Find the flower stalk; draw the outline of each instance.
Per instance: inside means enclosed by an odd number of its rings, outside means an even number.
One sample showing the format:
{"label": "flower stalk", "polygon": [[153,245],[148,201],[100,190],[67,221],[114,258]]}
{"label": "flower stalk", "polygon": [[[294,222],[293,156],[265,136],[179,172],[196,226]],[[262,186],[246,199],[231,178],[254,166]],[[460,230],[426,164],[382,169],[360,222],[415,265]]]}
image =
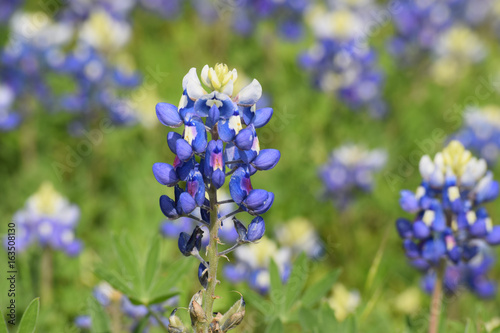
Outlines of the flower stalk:
{"label": "flower stalk", "polygon": [[45,307],[47,307],[51,305],[53,301],[53,255],[52,251],[49,247],[45,247],[42,252],[41,269],[41,289],[40,293],[41,295],[41,299]]}
{"label": "flower stalk", "polygon": [[220,222],[218,218],[217,190],[214,186],[210,186],[208,193],[209,193],[210,209],[210,222],[209,235],[210,239],[208,249],[208,257],[209,261],[208,274],[208,286],[204,295],[203,305],[203,309],[207,317],[207,321],[203,324],[203,332],[208,333],[209,326],[213,319],[213,305],[214,301],[217,297],[215,295],[215,290],[217,282],[217,271],[219,258],[218,253],[218,246],[219,240],[218,235],[218,231],[220,227]]}
{"label": "flower stalk", "polygon": [[436,282],[433,290],[431,302],[430,313],[429,329],[429,333],[438,333],[440,317],[442,305],[442,298],[443,292],[442,288],[443,280],[443,269],[439,269],[436,274]]}

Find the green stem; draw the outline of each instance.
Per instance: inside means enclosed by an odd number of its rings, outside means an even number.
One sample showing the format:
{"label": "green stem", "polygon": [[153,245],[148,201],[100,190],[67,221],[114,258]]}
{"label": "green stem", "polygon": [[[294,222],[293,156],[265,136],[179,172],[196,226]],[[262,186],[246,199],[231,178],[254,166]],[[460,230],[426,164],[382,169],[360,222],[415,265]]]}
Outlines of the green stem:
{"label": "green stem", "polygon": [[218,231],[220,227],[220,222],[218,218],[217,189],[212,185],[208,190],[210,205],[210,219],[209,236],[208,259],[209,263],[208,278],[208,285],[203,298],[203,309],[207,319],[203,324],[203,332],[208,333],[209,326],[213,319],[213,305],[215,298],[215,290],[217,282],[217,271],[219,258],[218,251]]}
{"label": "green stem", "polygon": [[439,268],[436,273],[437,274],[436,278],[436,282],[434,288],[432,296],[430,314],[429,333],[438,333],[439,324],[442,304],[442,295],[443,273],[443,269]]}
{"label": "green stem", "polygon": [[120,305],[118,302],[114,302],[111,304],[110,311],[110,318],[112,330],[112,332],[121,332],[121,312]]}
{"label": "green stem", "polygon": [[53,255],[52,251],[49,247],[45,247],[42,252],[41,267],[41,288],[40,293],[42,305],[43,303],[45,307],[49,307],[53,301]]}

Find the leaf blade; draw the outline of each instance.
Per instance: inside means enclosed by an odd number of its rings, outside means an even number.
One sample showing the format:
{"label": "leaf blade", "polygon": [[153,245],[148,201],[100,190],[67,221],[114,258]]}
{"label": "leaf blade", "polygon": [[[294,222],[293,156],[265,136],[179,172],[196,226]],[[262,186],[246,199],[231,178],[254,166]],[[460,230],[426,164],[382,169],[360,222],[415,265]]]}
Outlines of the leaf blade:
{"label": "leaf blade", "polygon": [[104,310],[94,297],[89,297],[88,302],[88,306],[90,309],[91,321],[92,325],[91,328],[91,332],[94,333],[111,332],[110,329],[109,319],[106,314]]}
{"label": "leaf blade", "polygon": [[39,313],[40,302],[40,298],[36,298],[32,300],[26,309],[21,319],[19,326],[18,333],[31,333],[35,332],[37,322]]}
{"label": "leaf blade", "polygon": [[308,277],[309,271],[307,256],[303,252],[297,259],[295,263],[289,279],[286,285],[285,298],[285,307],[284,309],[286,313],[291,309],[296,301],[303,290]]}
{"label": "leaf blade", "polygon": [[337,269],[332,273],[327,275],[321,280],[308,288],[305,292],[302,298],[302,302],[303,306],[308,307],[313,305],[317,302],[331,289],[333,285],[337,280],[340,274],[341,270]]}
{"label": "leaf blade", "polygon": [[143,278],[145,290],[149,291],[151,289],[153,280],[156,276],[158,270],[160,253],[160,242],[158,237],[154,237],[154,239],[148,252],[145,266],[144,270],[144,274]]}

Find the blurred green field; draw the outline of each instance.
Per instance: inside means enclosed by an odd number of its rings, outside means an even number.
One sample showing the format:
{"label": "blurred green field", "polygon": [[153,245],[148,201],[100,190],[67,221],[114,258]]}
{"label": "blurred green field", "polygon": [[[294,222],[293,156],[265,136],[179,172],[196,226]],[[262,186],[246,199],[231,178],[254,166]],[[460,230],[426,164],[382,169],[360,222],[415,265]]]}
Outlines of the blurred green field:
{"label": "blurred green field", "polygon": [[[311,36],[296,44],[278,39],[269,23],[260,26],[255,36],[247,39],[231,33],[225,24],[205,25],[193,14],[171,22],[139,12],[134,15],[134,34],[127,48],[137,62],[137,68],[144,73],[153,70],[161,73],[161,79],[156,86],[160,102],[177,103],[182,92],[181,80],[189,69],[222,62],[251,78],[257,78],[271,98],[274,115],[269,125],[259,133],[262,148],[276,148],[282,152],[281,162],[273,170],[260,173],[252,179],[254,187],[275,192],[274,206],[264,217],[269,231],[275,226],[298,216],[305,217],[314,223],[326,245],[327,257],[313,266],[310,285],[325,273],[342,267],[339,281],[350,289],[359,289],[362,301],[356,312],[357,332],[424,332],[430,298],[422,293],[419,311],[411,315],[401,314],[394,306],[397,296],[410,287],[418,287],[420,274],[407,264],[394,224],[396,218],[405,215],[398,205],[400,189],[416,189],[420,180],[417,164],[408,162],[412,156],[432,155],[442,148],[445,137],[441,135],[439,141],[429,141],[435,129],[447,135],[457,130],[461,123],[449,120],[444,114],[458,104],[461,111],[470,101],[482,79],[500,73],[500,50],[496,39],[488,37],[490,53],[485,61],[473,67],[462,80],[448,87],[436,85],[425,74],[426,63],[405,70],[397,67],[385,50],[385,40],[392,28],[386,25],[372,41],[381,55],[380,63],[387,74],[384,96],[389,104],[389,114],[384,120],[373,120],[368,114],[352,112],[334,98],[312,89],[309,76],[297,66],[297,54],[311,43]],[[154,162],[171,162],[174,157],[166,143],[167,129],[159,124],[150,130],[140,125],[129,128],[113,128],[103,135],[102,143],[92,146],[92,151],[60,178],[54,163],[65,163],[69,149],[74,149],[85,139],[68,137],[66,130],[67,115],[40,108],[15,131],[1,134],[0,153],[0,182],[3,195],[0,204],[1,234],[5,233],[7,223],[45,179],[51,181],[58,191],[80,206],[83,213],[76,234],[85,242],[85,249],[79,257],[71,259],[60,253],[55,253],[54,272],[54,303],[49,308],[42,305],[39,332],[78,332],[73,325],[74,316],[87,313],[87,301],[98,278],[92,273],[96,263],[113,263],[114,256],[109,247],[111,235],[124,233],[130,235],[137,253],[142,256],[164,218],[158,206],[158,198],[165,190],[154,179],[151,169]],[[389,163],[378,176],[373,194],[363,195],[344,211],[337,210],[332,203],[321,198],[322,184],[317,175],[317,167],[326,161],[331,150],[346,142],[360,143],[370,148],[383,147],[389,152]],[[489,301],[480,301],[467,292],[447,302],[448,318],[444,332],[462,332],[470,319],[478,327],[500,315],[500,295]],[[33,247],[18,256],[19,273],[17,303],[20,312],[39,292],[41,250]],[[177,260],[193,261],[192,272],[178,283],[182,291],[180,306],[185,306],[200,286],[194,277],[196,264],[193,258],[183,259],[175,241],[166,239],[161,241],[164,267]],[[248,301],[245,321],[236,331],[263,332],[264,324],[260,315]],[[230,291],[236,289],[244,294],[248,286],[223,283],[217,289],[222,299],[216,302],[216,309],[226,309],[236,298]],[[479,101],[479,105],[500,104],[499,91]],[[0,278],[0,307],[5,310],[7,281]],[[500,218],[500,206],[495,202],[487,206],[494,221]],[[500,266],[496,265],[491,274],[493,280],[500,280]],[[6,256],[0,257],[0,277],[4,276]],[[289,332],[301,332],[300,326],[291,324]],[[376,269],[373,281],[367,279],[372,266]],[[498,180],[500,173],[500,163],[494,171]],[[378,252],[380,264],[373,266]],[[0,40],[6,38],[3,30]]]}

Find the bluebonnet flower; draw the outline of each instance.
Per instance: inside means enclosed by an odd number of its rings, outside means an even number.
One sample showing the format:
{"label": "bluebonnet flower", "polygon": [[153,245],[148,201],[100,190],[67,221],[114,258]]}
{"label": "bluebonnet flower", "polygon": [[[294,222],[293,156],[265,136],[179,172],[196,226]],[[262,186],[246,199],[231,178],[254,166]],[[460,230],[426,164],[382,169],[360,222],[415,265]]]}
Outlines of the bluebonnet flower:
{"label": "bluebonnet flower", "polygon": [[486,55],[485,47],[477,34],[465,26],[459,25],[455,25],[440,35],[434,49],[436,59],[434,61],[431,69],[431,73],[436,81],[441,84],[450,84],[455,82],[464,75],[466,69],[473,64],[481,61]]}
{"label": "bluebonnet flower", "polygon": [[81,43],[72,51],[65,55],[62,61],[53,67],[56,73],[71,77],[75,83],[75,91],[65,93],[60,99],[60,107],[66,112],[75,114],[75,120],[70,128],[74,134],[78,135],[81,128],[87,127],[100,114],[101,110],[106,111],[111,121],[117,125],[128,125],[135,124],[137,120],[137,112],[134,108],[135,104],[127,97],[123,96],[125,92],[141,83],[141,77],[139,73],[133,70],[111,64],[110,60],[105,58],[99,51],[85,43]]}
{"label": "bluebonnet flower", "polygon": [[29,246],[37,241],[41,246],[63,251],[70,256],[77,256],[81,251],[83,246],[81,241],[75,238],[75,229],[80,217],[80,211],[77,206],[69,203],[68,200],[55,191],[53,187],[50,183],[44,183],[37,192],[28,199],[24,208],[15,213],[13,219],[18,229],[16,240],[16,250],[22,252]]}
{"label": "bluebonnet flower", "polygon": [[92,9],[86,18],[81,24],[78,36],[82,42],[100,51],[114,51],[122,49],[128,42],[130,40],[132,29],[131,25],[126,18],[115,14],[104,8],[104,9],[92,7]]}
{"label": "bluebonnet flower", "polygon": [[412,64],[423,59],[431,59],[431,74],[436,81],[441,84],[451,84],[464,75],[464,70],[485,58],[486,50],[478,35],[473,29],[485,19],[491,10],[492,3],[488,1],[480,1],[480,6],[477,1],[463,0],[448,0],[446,1],[404,1],[400,3],[397,14],[393,16],[396,34],[390,41],[390,51],[405,65]]}
{"label": "bluebonnet flower", "polygon": [[[147,307],[143,305],[134,305],[127,297],[116,290],[106,282],[100,282],[93,290],[93,296],[101,306],[107,309],[114,307],[125,317],[131,320],[131,324],[128,326],[126,331],[131,332],[137,332],[138,327],[142,324],[142,319],[149,315],[149,312]],[[178,300],[178,297],[173,297],[164,302],[150,305],[150,309],[155,312],[162,321],[164,326],[169,326],[169,321],[165,315],[167,306],[175,306]],[[91,330],[92,326],[92,322],[90,316],[86,315],[79,315],[74,321],[76,327],[85,330]],[[152,316],[148,318],[148,323],[142,327],[141,333],[145,333],[149,332],[151,328],[158,325],[157,319]],[[123,323],[117,324],[121,327]]]}
{"label": "bluebonnet flower", "polygon": [[401,207],[409,213],[416,215],[413,221],[403,218],[397,219],[396,226],[399,234],[403,239],[403,246],[410,263],[425,274],[422,285],[425,291],[432,291],[438,278],[444,277],[444,289],[452,294],[461,286],[466,286],[480,297],[492,297],[495,292],[495,285],[485,277],[493,262],[488,246],[500,244],[500,226],[494,226],[483,204],[493,200],[499,195],[499,183],[494,181],[492,173],[488,171],[486,161],[482,159],[477,159],[457,141],[452,141],[443,151],[437,154],[433,160],[427,155],[423,156],[419,166],[423,181],[415,193],[403,190],[400,201]]}
{"label": "bluebonnet flower", "polygon": [[[212,308],[216,278],[214,270],[210,270],[210,265],[217,265],[218,260],[241,245],[258,241],[264,236],[265,223],[261,215],[269,210],[274,200],[274,194],[265,190],[252,188],[251,176],[260,170],[271,170],[280,160],[280,152],[274,149],[260,149],[257,129],[267,124],[274,111],[270,108],[257,108],[256,105],[262,95],[262,88],[259,82],[255,79],[237,93],[234,88],[238,75],[236,69],[230,70],[225,64],[218,64],[213,68],[205,65],[201,72],[201,82],[194,67],[187,73],[182,82],[183,93],[178,107],[167,103],[157,103],[156,112],[159,120],[163,125],[175,128],[183,126],[182,135],[176,132],[170,132],[167,137],[167,145],[175,155],[174,164],[154,163],[152,172],[159,183],[174,188],[174,196],[161,195],[160,200],[160,209],[170,221],[182,217],[191,219],[197,224],[192,232],[181,230],[178,241],[179,249],[183,255],[196,257],[200,261],[199,278],[204,289],[194,296],[190,304],[193,326],[199,327],[212,322]],[[231,237],[237,237],[233,246],[219,253],[217,247],[220,242],[219,228],[232,225],[226,220],[242,212],[246,212],[255,217],[248,226],[236,218],[233,221],[234,230]],[[201,255],[204,234],[210,234],[207,261]],[[225,200],[218,199],[218,190],[224,186],[228,186],[231,199]],[[232,210],[222,215],[219,206],[234,206]],[[167,229],[168,233],[176,229],[170,227],[170,223],[161,227]],[[220,323],[221,327],[231,323]],[[206,322],[204,315],[211,319]]]}
{"label": "bluebonnet flower", "polygon": [[489,106],[481,108],[474,107],[467,109],[464,115],[464,123],[461,129],[455,134],[450,137],[455,139],[463,143],[465,147],[477,153],[491,165],[495,164],[497,162],[500,155],[500,108],[493,106]]}
{"label": "bluebonnet flower", "polygon": [[52,22],[44,13],[30,13],[18,12],[11,18],[9,36],[6,44],[0,51],[0,84],[2,92],[0,98],[0,130],[13,130],[19,125],[21,118],[29,117],[35,110],[35,105],[40,105],[49,110],[53,109],[55,96],[47,82],[47,74],[49,70],[47,60],[53,49],[68,42],[71,36],[71,28],[56,22]]}
{"label": "bluebonnet flower", "polygon": [[256,28],[257,23],[262,20],[271,19],[276,22],[278,33],[287,40],[296,41],[303,37],[304,33],[303,18],[309,7],[310,2],[305,0],[288,0],[280,1],[272,0],[254,1],[246,0],[241,2],[233,8],[232,17],[232,25],[235,32],[247,36],[251,34]]}
{"label": "bluebonnet flower", "polygon": [[387,154],[384,150],[378,149],[370,151],[360,146],[348,144],[334,150],[326,164],[321,167],[319,171],[319,175],[325,186],[325,195],[333,199],[339,208],[345,208],[353,198],[357,191],[370,192],[374,185],[374,174],[385,166],[387,158]]}
{"label": "bluebonnet flower", "polygon": [[324,255],[325,249],[324,245],[318,233],[315,229],[310,221],[302,217],[298,217],[277,226],[275,230],[276,239],[281,246],[291,248],[293,256],[296,256],[303,252],[310,258],[317,259]]}
{"label": "bluebonnet flower", "polygon": [[378,118],[386,114],[386,106],[382,96],[382,90],[384,75],[377,65],[377,56],[375,50],[364,42],[363,23],[365,12],[357,8],[347,6],[333,7],[329,9],[318,7],[311,11],[308,18],[316,39],[314,44],[298,58],[300,65],[312,74],[314,85],[324,92],[335,94],[341,101],[354,110],[367,109],[372,116]]}

